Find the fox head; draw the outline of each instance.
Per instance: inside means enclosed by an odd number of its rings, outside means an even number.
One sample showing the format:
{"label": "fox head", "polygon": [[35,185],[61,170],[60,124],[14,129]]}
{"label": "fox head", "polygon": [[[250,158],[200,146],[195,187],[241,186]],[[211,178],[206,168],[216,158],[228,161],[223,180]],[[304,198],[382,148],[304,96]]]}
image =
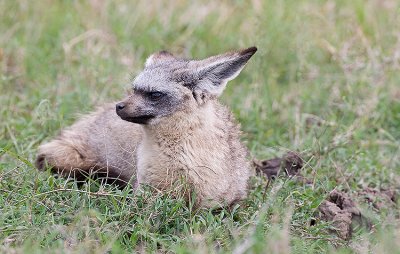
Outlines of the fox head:
{"label": "fox head", "polygon": [[215,99],[221,95],[228,81],[234,79],[241,71],[249,60],[257,50],[256,46],[247,49],[231,52],[207,58],[203,60],[188,60],[177,58],[170,53],[165,51],[158,52],[150,56],[146,61],[144,70],[134,79],[132,86],[132,91],[129,96],[122,101],[116,104],[116,113],[124,120],[139,124],[150,125],[154,125],[171,116],[178,113],[189,114],[210,101]]}

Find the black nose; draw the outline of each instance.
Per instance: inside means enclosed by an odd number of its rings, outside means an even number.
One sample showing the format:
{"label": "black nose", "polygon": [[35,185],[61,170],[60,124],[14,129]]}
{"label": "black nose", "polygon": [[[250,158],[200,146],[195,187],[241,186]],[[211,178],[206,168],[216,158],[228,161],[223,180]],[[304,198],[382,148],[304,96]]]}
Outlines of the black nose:
{"label": "black nose", "polygon": [[119,111],[125,108],[125,104],[122,102],[118,103],[116,105],[116,110]]}

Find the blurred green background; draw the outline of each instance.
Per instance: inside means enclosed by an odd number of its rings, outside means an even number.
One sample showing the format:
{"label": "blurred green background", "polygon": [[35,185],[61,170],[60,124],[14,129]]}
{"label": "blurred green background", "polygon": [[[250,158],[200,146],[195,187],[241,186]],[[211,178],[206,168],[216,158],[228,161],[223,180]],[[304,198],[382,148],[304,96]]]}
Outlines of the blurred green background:
{"label": "blurred green background", "polygon": [[[385,201],[385,208],[377,209],[357,194],[367,186],[375,190],[400,188],[400,2],[395,0],[345,1],[274,1],[270,0],[234,1],[108,1],[0,0],[0,243],[0,251],[7,253],[39,252],[76,253],[132,252],[168,252],[191,253],[215,252],[256,253],[369,252],[394,253],[400,249],[400,241],[398,204]],[[264,196],[265,179],[256,179],[252,193],[246,203],[239,207],[218,213],[206,210],[194,211],[183,202],[162,194],[153,196],[146,192],[135,197],[127,190],[117,190],[112,186],[99,186],[92,182],[82,187],[49,174],[37,172],[32,165],[38,144],[57,135],[60,129],[73,123],[78,115],[92,110],[98,105],[123,98],[131,80],[142,68],[146,57],[155,51],[166,50],[186,58],[199,58],[256,45],[259,50],[238,78],[230,82],[222,98],[223,102],[231,107],[244,132],[243,138],[254,158],[263,159],[281,155],[289,150],[301,152],[307,162],[303,170],[306,177],[313,180],[311,186],[278,178]],[[374,226],[372,232],[362,227],[356,228],[351,240],[340,239],[332,231],[332,224],[320,221],[313,227],[309,223],[317,214],[317,207],[333,188],[348,192],[357,202]]]}

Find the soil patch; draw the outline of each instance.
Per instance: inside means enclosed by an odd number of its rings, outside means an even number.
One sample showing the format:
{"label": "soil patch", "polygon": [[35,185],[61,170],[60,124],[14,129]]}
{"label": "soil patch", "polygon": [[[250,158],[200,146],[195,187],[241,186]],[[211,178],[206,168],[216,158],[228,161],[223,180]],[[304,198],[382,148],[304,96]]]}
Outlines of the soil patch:
{"label": "soil patch", "polygon": [[304,162],[302,158],[297,153],[293,152],[287,152],[284,156],[260,161],[254,161],[255,168],[258,173],[265,174],[269,180],[275,179],[277,177],[282,173],[286,175],[287,177],[291,177],[295,176],[301,179],[305,179],[301,174],[301,169],[303,168]]}
{"label": "soil patch", "polygon": [[[318,208],[318,213],[317,217],[324,221],[331,222],[334,228],[334,232],[341,238],[345,240],[350,239],[355,228],[360,226],[372,230],[373,226],[370,220],[362,214],[355,200],[348,193],[336,190],[329,193],[328,197],[322,202]],[[272,180],[279,176],[293,177],[298,181],[304,184],[312,183],[312,181],[302,176],[301,171],[304,165],[304,160],[296,152],[287,152],[284,156],[260,161],[254,160],[253,162],[258,174],[265,174],[269,180]],[[353,196],[358,200],[364,200],[378,211],[384,208],[391,208],[396,206],[397,196],[396,190],[392,189],[380,190],[367,187],[357,192]],[[313,225],[318,222],[314,220],[309,224]],[[267,189],[270,181],[268,181]]]}
{"label": "soil patch", "polygon": [[388,189],[378,190],[373,188],[367,187],[358,193],[358,196],[363,198],[366,202],[372,205],[376,210],[380,210],[386,208],[392,207],[396,205],[397,199],[397,194],[395,190],[393,189]]}
{"label": "soil patch", "polygon": [[[343,239],[347,240],[351,238],[352,233],[355,226],[361,226],[367,228],[368,230],[372,230],[373,226],[370,220],[362,214],[354,200],[347,193],[336,190],[333,190],[326,199],[321,204],[318,209],[321,219],[332,223],[338,236]],[[368,187],[356,193],[355,195],[362,198],[374,207],[378,211],[384,208],[392,207],[396,205],[397,194],[395,190],[391,189],[385,190],[379,190]]]}
{"label": "soil patch", "polygon": [[353,231],[352,224],[353,220],[361,220],[362,218],[360,210],[357,207],[355,202],[351,199],[347,193],[341,192],[334,189],[329,195],[327,199],[322,202],[318,209],[320,213],[320,218],[325,221],[331,222],[335,229],[335,231],[340,238],[345,239],[350,239]]}

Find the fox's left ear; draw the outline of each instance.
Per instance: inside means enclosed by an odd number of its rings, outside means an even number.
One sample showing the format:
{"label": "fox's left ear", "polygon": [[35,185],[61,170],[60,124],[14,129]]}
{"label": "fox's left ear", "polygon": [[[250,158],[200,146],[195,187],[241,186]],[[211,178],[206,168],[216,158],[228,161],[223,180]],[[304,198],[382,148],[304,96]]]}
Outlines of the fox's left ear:
{"label": "fox's left ear", "polygon": [[209,97],[217,97],[221,95],[226,86],[227,82],[237,77],[248,61],[253,56],[257,50],[256,46],[246,49],[227,53],[215,56],[199,61],[192,61],[190,64],[191,74],[195,77],[196,83],[191,86],[195,93],[202,93],[202,96]]}
{"label": "fox's left ear", "polygon": [[162,50],[164,51],[157,52],[153,54],[148,57],[145,63],[145,67],[149,67],[153,65],[157,65],[167,61],[175,60],[176,58],[170,52],[166,51]]}

